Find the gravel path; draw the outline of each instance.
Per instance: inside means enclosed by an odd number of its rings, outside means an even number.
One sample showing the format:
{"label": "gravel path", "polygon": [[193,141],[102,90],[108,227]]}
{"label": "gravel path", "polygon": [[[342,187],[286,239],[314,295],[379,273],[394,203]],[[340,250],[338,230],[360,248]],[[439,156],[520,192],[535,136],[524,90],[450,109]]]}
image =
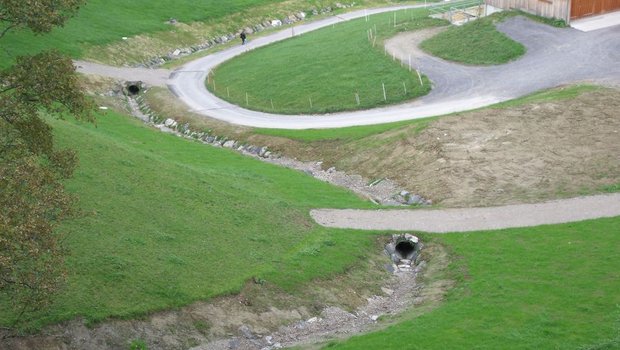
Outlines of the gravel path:
{"label": "gravel path", "polygon": [[167,82],[169,77],[172,73],[172,71],[165,69],[130,68],[128,67],[114,67],[86,61],[75,60],[74,62],[77,72],[85,74],[92,74],[127,81],[141,81],[151,86],[155,86],[166,87]]}
{"label": "gravel path", "polygon": [[593,196],[559,200],[535,204],[526,204],[481,208],[468,208],[437,210],[342,210],[322,209],[312,210],[311,215],[315,221],[321,225],[329,227],[376,230],[412,230],[439,233],[502,229],[506,228],[523,227],[572,222],[598,218],[620,216],[620,193]]}
{"label": "gravel path", "polygon": [[389,41],[386,46],[395,55],[408,64],[408,56],[412,53],[412,65],[418,68],[433,81],[433,89],[430,94],[412,102],[370,110],[319,115],[289,116],[250,111],[222,100],[211,94],[204,85],[208,72],[221,63],[250,50],[331,25],[372,14],[420,6],[399,6],[352,12],[282,30],[268,36],[256,38],[244,46],[236,46],[190,62],[173,72],[161,69],[118,68],[80,61],[76,62],[79,72],[96,74],[127,80],[141,80],[149,84],[160,86],[166,85],[196,113],[235,124],[258,127],[289,129],[331,128],[382,123],[422,118],[478,108],[529,94],[543,89],[581,81],[593,81],[620,86],[620,25],[587,33],[570,28],[561,29],[534,22],[523,17],[511,18],[499,24],[498,29],[526,46],[527,54],[520,59],[504,65],[487,67],[458,65],[430,56],[417,49],[420,33],[405,33]]}
{"label": "gravel path", "polygon": [[[515,17],[499,24],[498,29],[526,46],[528,51],[524,57],[508,64],[489,67],[467,66],[452,63],[411,50],[412,45],[397,45],[409,37],[398,37],[388,47],[395,55],[408,63],[408,56],[412,51],[416,57],[412,65],[416,66],[433,81],[434,87],[430,94],[415,101],[398,105],[362,111],[336,113],[327,115],[286,116],[247,110],[224,101],[209,93],[204,85],[207,73],[221,63],[245,52],[291,36],[290,29],[254,40],[248,45],[235,47],[191,62],[174,72],[169,82],[170,89],[196,113],[236,124],[258,127],[289,129],[331,128],[382,123],[421,118],[477,108],[529,94],[543,89],[581,81],[595,81],[610,84],[620,84],[620,25],[588,33],[584,33],[570,28],[560,29],[541,24],[522,17]],[[339,22],[363,16],[364,11],[357,11],[294,28],[297,35]]]}

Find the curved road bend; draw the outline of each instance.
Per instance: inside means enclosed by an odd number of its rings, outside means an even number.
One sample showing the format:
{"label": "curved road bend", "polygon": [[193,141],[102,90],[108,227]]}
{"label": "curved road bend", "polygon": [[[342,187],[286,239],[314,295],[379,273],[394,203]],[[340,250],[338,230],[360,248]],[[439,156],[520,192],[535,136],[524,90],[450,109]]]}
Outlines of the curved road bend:
{"label": "curved road bend", "polygon": [[[292,28],[271,35],[255,39],[245,46],[237,46],[191,62],[172,73],[168,83],[169,88],[195,112],[210,117],[237,124],[255,127],[290,129],[332,128],[383,123],[428,117],[473,109],[522,96],[543,89],[581,81],[596,81],[620,84],[620,25],[587,33],[570,28],[561,29],[534,22],[523,17],[515,17],[499,24],[498,29],[526,46],[528,52],[521,58],[507,64],[492,67],[466,66],[448,62],[425,54],[418,55],[413,63],[417,67],[433,81],[434,88],[429,95],[408,103],[369,110],[320,115],[287,116],[247,110],[222,100],[210,93],[204,85],[208,72],[221,63],[245,52],[291,36]],[[365,16],[364,10],[294,27],[295,35],[301,34],[343,21]],[[400,48],[392,48],[396,55],[408,61],[408,52]],[[410,6],[376,9],[368,13],[375,13],[404,9]]]}
{"label": "curved road bend", "polygon": [[482,208],[467,208],[432,210],[421,209],[413,210],[358,210],[346,209],[342,210],[324,209],[311,210],[311,215],[316,222],[323,226],[328,227],[373,230],[412,230],[436,233],[459,232],[525,227],[581,221],[591,219],[620,216],[620,193],[605,195],[600,195],[559,200],[534,204],[524,204]]}

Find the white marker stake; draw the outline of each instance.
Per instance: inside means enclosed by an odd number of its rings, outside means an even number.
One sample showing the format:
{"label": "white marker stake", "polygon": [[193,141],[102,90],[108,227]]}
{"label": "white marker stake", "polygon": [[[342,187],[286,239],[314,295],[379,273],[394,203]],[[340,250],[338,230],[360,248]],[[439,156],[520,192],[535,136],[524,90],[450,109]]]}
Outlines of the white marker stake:
{"label": "white marker stake", "polygon": [[273,99],[270,99],[271,105],[272,110],[274,110],[274,108]]}
{"label": "white marker stake", "polygon": [[312,100],[310,96],[309,98],[309,102],[311,110],[313,107]]}
{"label": "white marker stake", "polygon": [[410,53],[408,59],[409,65],[409,69],[411,73],[412,70],[412,57]]}
{"label": "white marker stake", "polygon": [[227,93],[227,97],[230,98],[229,87],[226,88]]}
{"label": "white marker stake", "polygon": [[394,12],[394,27],[396,27],[396,12]]}
{"label": "white marker stake", "polygon": [[247,91],[245,95],[246,99],[246,105],[249,105],[249,97]]}
{"label": "white marker stake", "polygon": [[359,93],[355,93],[355,97],[357,105],[359,106],[360,104],[360,100]]}
{"label": "white marker stake", "polygon": [[420,85],[423,86],[423,83],[419,69],[416,69],[417,74],[420,82]]}
{"label": "white marker stake", "polygon": [[384,101],[387,101],[387,97],[386,92],[385,85],[386,84],[382,83],[383,93],[384,97]]}
{"label": "white marker stake", "polygon": [[405,82],[403,82],[404,94],[406,95],[407,94],[407,90]]}

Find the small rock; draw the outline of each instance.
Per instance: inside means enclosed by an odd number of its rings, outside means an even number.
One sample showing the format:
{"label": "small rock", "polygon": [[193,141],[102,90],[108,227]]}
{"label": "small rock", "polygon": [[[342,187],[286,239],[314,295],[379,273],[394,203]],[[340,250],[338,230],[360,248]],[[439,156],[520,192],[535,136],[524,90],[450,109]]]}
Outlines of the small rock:
{"label": "small rock", "polygon": [[225,142],[224,141],[223,147],[228,148],[234,148],[236,141],[234,140],[229,140]]}
{"label": "small rock", "polygon": [[266,342],[268,345],[272,345],[272,343],[273,337],[271,336],[267,336],[264,338]]}
{"label": "small rock", "polygon": [[164,124],[166,127],[173,128],[177,126],[177,122],[173,119],[169,118],[165,120]]}
{"label": "small rock", "polygon": [[317,317],[313,317],[309,319],[306,322],[311,324],[317,322],[319,319]]}
{"label": "small rock", "polygon": [[173,51],[172,54],[174,56],[178,56],[181,52],[181,50],[177,49]]}
{"label": "small rock", "polygon": [[381,287],[381,289],[386,295],[391,296],[393,295],[394,291],[392,289],[384,288],[386,287]]}
{"label": "small rock", "polygon": [[399,194],[400,196],[405,197],[409,195],[411,193],[405,190],[401,191]]}
{"label": "small rock", "polygon": [[277,19],[270,21],[271,26],[275,27],[282,26],[282,21],[281,21]]}
{"label": "small rock", "polygon": [[370,318],[371,320],[376,322],[379,318],[380,317],[376,315],[372,315]]}
{"label": "small rock", "polygon": [[419,204],[423,203],[424,201],[422,197],[418,195],[413,195],[408,198],[407,203],[408,205]]}
{"label": "small rock", "polygon": [[250,329],[247,325],[242,325],[239,329],[239,330],[243,335],[245,338],[250,339],[254,339],[255,337],[252,333]]}

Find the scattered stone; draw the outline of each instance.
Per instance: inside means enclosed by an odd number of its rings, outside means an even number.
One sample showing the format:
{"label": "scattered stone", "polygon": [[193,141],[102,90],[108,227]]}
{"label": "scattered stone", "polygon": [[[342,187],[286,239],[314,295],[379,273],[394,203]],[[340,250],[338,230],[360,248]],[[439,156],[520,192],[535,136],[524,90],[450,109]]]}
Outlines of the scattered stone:
{"label": "scattered stone", "polygon": [[369,318],[374,322],[376,322],[379,318],[379,316],[375,315],[373,315]]}
{"label": "scattered stone", "polygon": [[277,27],[282,26],[282,21],[278,20],[280,19],[274,19],[276,20],[272,20],[270,23],[272,27]]}
{"label": "scattered stone", "polygon": [[164,124],[166,127],[173,128],[177,126],[177,122],[173,119],[169,118],[165,120]]}
{"label": "scattered stone", "polygon": [[381,287],[381,289],[385,294],[389,296],[393,295],[394,291],[394,290],[384,287]]}
{"label": "scattered stone", "polygon": [[255,337],[252,333],[250,328],[246,325],[242,325],[239,329],[239,330],[246,339],[254,339]]}
{"label": "scattered stone", "polygon": [[228,148],[234,148],[236,144],[236,141],[234,140],[229,140],[225,142],[224,141],[223,147]]}
{"label": "scattered stone", "polygon": [[319,319],[318,317],[313,317],[309,319],[306,322],[310,324],[314,323],[320,320]]}

